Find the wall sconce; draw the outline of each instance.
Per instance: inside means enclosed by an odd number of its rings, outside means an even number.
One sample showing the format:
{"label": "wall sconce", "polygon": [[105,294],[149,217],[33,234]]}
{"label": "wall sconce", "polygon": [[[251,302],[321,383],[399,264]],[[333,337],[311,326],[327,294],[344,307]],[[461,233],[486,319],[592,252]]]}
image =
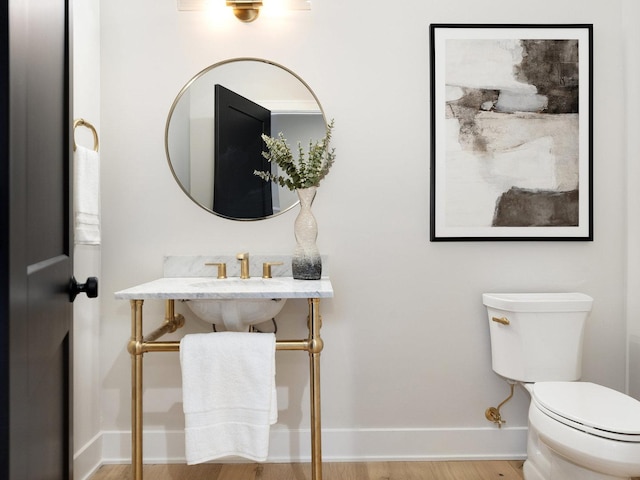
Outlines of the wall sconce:
{"label": "wall sconce", "polygon": [[244,22],[253,22],[258,16],[263,3],[261,0],[227,0],[225,5],[232,7],[235,16],[240,20]]}
{"label": "wall sconce", "polygon": [[[251,22],[257,18],[262,7],[264,8],[264,16],[266,17],[268,13],[272,15],[274,11],[307,11],[311,10],[311,0],[269,0],[264,2],[261,0],[226,0],[226,7],[233,7],[233,11],[236,17],[245,22]],[[219,15],[222,9],[226,15],[225,5],[222,0],[177,0],[177,7],[178,11],[207,11],[205,10],[216,11]]]}

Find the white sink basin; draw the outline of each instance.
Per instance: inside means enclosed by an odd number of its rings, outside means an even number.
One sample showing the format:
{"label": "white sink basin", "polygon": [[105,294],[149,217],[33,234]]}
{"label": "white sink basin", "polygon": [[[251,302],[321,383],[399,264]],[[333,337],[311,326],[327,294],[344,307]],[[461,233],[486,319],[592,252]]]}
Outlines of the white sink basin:
{"label": "white sink basin", "polygon": [[[190,269],[169,269],[165,267],[165,277],[141,284],[115,293],[116,299],[129,300],[166,299],[183,300],[195,315],[204,321],[220,325],[231,331],[247,331],[250,326],[270,320],[282,310],[287,299],[329,298],[333,296],[333,289],[328,277],[317,280],[297,280],[289,276],[276,276],[272,278],[252,277],[248,279],[242,279],[236,276],[220,279],[210,276],[215,273],[207,263],[220,261],[229,263],[228,275],[240,273],[232,270],[237,262],[235,258],[213,257],[174,257],[178,266],[185,264],[190,265]],[[273,256],[262,258],[258,257],[256,261],[262,262],[270,259],[283,260]],[[258,266],[254,266],[252,271],[258,271]]]}
{"label": "white sink basin", "polygon": [[272,319],[281,311],[287,299],[275,298],[277,299],[257,298],[245,298],[243,299],[194,299],[186,300],[186,304],[196,316],[203,320],[216,325],[223,325],[227,331],[248,331],[251,325],[258,324]]}

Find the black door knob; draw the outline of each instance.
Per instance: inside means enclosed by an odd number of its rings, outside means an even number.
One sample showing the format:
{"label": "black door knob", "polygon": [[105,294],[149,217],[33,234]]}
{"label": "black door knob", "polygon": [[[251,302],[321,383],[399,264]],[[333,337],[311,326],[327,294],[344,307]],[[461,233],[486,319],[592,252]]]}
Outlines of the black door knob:
{"label": "black door knob", "polygon": [[90,298],[96,298],[98,295],[98,279],[95,277],[88,277],[85,283],[81,284],[77,282],[73,275],[69,284],[69,298],[70,302],[73,302],[79,293],[85,293]]}

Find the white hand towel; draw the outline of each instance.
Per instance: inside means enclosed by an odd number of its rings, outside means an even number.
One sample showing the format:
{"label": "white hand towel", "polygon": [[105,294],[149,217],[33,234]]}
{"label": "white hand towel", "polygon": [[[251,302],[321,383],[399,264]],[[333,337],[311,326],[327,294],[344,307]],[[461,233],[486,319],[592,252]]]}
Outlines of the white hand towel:
{"label": "white hand towel", "polygon": [[228,332],[189,334],[184,336],[180,344],[183,390],[183,407],[185,415],[185,447],[187,463],[194,464],[228,456],[240,456],[256,461],[266,461],[268,454],[270,424],[277,422],[277,403],[275,381],[275,338],[274,334]]}
{"label": "white hand towel", "polygon": [[100,158],[98,152],[79,145],[74,154],[74,214],[75,244],[97,245],[101,244],[100,225]]}

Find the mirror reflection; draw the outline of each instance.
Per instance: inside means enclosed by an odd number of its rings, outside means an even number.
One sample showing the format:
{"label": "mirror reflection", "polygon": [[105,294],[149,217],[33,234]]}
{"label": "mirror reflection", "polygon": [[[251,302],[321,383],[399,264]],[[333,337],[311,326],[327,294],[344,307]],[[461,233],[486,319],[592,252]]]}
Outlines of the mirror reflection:
{"label": "mirror reflection", "polygon": [[260,134],[275,136],[281,131],[295,152],[299,141],[305,149],[310,142],[323,137],[326,132],[326,121],[321,107],[315,95],[303,80],[287,68],[266,60],[251,58],[239,58],[218,63],[207,68],[191,79],[179,93],[170,110],[166,126],[165,147],[170,167],[178,183],[188,196],[201,207],[223,217],[236,220],[252,220],[268,218],[290,209],[298,201],[296,193],[254,176],[254,170],[276,170],[278,165],[270,165],[261,154],[265,147]]}

